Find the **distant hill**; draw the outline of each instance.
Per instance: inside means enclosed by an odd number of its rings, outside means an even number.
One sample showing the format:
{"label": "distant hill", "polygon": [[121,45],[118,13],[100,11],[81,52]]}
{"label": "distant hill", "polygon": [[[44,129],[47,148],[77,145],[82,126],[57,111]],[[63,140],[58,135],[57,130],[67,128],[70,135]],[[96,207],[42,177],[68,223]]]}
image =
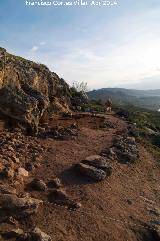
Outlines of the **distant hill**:
{"label": "distant hill", "polygon": [[90,99],[98,100],[100,99],[104,102],[109,98],[111,98],[114,104],[118,105],[119,106],[123,106],[129,104],[133,104],[133,105],[141,107],[146,108],[153,110],[157,110],[160,109],[160,89],[154,90],[136,90],[132,89],[116,88],[103,88],[101,89],[95,90],[88,92],[88,95]]}

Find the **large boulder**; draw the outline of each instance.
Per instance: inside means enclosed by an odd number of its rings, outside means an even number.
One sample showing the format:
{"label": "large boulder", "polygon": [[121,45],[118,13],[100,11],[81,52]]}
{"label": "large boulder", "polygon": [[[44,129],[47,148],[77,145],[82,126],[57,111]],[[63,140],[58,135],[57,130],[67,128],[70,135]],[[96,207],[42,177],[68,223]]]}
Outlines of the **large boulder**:
{"label": "large boulder", "polygon": [[104,157],[97,155],[91,155],[93,156],[88,156],[88,157],[81,161],[81,163],[91,166],[95,167],[95,168],[103,170],[106,174],[108,176],[110,176],[111,175],[112,169],[111,165],[108,163]]}
{"label": "large boulder", "polygon": [[49,114],[55,111],[69,111],[70,97],[70,88],[63,79],[59,78],[57,74],[53,73],[45,66],[7,53],[5,49],[0,48],[0,111],[6,115],[13,118],[26,123],[31,127],[32,131],[37,132],[38,125],[41,119],[47,118]]}
{"label": "large boulder", "polygon": [[106,174],[103,170],[95,168],[96,167],[91,166],[81,163],[77,164],[76,167],[77,171],[81,173],[83,175],[92,179],[96,181],[101,181],[105,179],[106,178]]}
{"label": "large boulder", "polygon": [[80,163],[76,164],[76,170],[81,174],[95,181],[101,181],[105,179],[106,177],[110,176],[112,172],[112,168],[110,164],[106,161],[106,159],[101,156],[97,155],[93,155],[91,156],[90,156],[81,161]]}

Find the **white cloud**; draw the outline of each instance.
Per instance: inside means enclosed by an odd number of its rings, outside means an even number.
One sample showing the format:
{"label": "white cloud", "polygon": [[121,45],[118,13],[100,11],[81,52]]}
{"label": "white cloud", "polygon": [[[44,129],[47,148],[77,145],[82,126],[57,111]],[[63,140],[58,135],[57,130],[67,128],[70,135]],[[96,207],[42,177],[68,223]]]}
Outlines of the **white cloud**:
{"label": "white cloud", "polygon": [[147,33],[142,36],[137,36],[133,39],[129,39],[128,43],[123,45],[116,45],[113,50],[108,49],[108,45],[104,42],[100,44],[103,49],[103,54],[99,55],[98,50],[99,46],[92,48],[92,46],[89,48],[81,48],[75,49],[73,48],[69,49],[71,53],[63,54],[57,58],[51,53],[46,60],[48,65],[56,71],[66,79],[71,81],[75,80],[82,81],[87,81],[89,86],[94,88],[112,86],[117,86],[123,84],[127,84],[131,82],[135,82],[140,81],[144,78],[149,76],[153,76],[157,74],[156,66],[160,61],[160,38],[150,37]]}
{"label": "white cloud", "polygon": [[40,48],[38,46],[34,46],[30,49],[31,52],[35,52]]}
{"label": "white cloud", "polygon": [[119,36],[119,39],[115,39],[111,44],[108,40],[108,35],[107,30],[103,32],[103,38],[99,41],[95,42],[95,38],[88,41],[88,46],[83,45],[78,49],[70,48],[70,53],[67,54],[56,60],[54,66],[57,67],[58,72],[63,74],[67,79],[71,80],[75,79],[79,81],[87,81],[90,87],[97,88],[111,86],[118,86],[122,84],[126,84],[142,82],[142,79],[152,76],[157,76],[157,71],[156,67],[160,62],[160,35],[159,26],[156,26],[155,23],[148,25],[148,22],[153,16],[160,13],[156,11],[154,12],[148,12],[141,16],[136,16],[136,19],[131,16],[127,16],[121,21],[115,22],[112,26],[113,30],[110,34]]}
{"label": "white cloud", "polygon": [[[146,78],[152,76],[156,76],[159,70],[160,56],[160,27],[158,23],[155,23],[155,19],[159,16],[159,9],[154,11],[148,11],[143,14],[134,16],[135,15],[127,15],[113,20],[113,22],[96,26],[93,32],[89,29],[90,35],[83,36],[83,38],[79,37],[79,39],[73,39],[73,41],[57,39],[53,41],[54,37],[52,33],[47,43],[48,52],[45,53],[38,50],[38,54],[34,54],[33,59],[47,65],[55,72],[56,72],[70,83],[71,83],[75,80],[88,82],[88,86],[91,88],[96,88],[112,86],[116,86],[141,83]],[[33,46],[32,52],[36,52],[41,46],[47,44],[44,42],[40,42],[39,46]]]}
{"label": "white cloud", "polygon": [[40,42],[41,47],[42,46],[46,45],[46,42],[42,42],[44,41]]}
{"label": "white cloud", "polygon": [[39,45],[34,45],[30,50],[30,52],[35,52],[41,48],[39,47],[46,45],[46,42],[40,42]]}

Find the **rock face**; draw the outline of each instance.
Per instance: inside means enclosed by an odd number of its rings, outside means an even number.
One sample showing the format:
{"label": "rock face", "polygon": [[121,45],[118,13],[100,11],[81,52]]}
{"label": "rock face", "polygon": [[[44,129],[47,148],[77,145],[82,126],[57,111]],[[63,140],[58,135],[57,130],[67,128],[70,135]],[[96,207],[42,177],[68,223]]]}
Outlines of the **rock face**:
{"label": "rock face", "polygon": [[63,79],[59,78],[57,74],[51,72],[46,66],[29,61],[23,58],[12,55],[6,52],[6,50],[0,47],[0,111],[6,115],[22,122],[27,123],[31,127],[32,131],[37,132],[38,125],[41,119],[47,118],[49,113],[53,113],[55,111],[64,111],[64,112],[69,110],[68,104],[70,103],[70,91],[69,87]]}

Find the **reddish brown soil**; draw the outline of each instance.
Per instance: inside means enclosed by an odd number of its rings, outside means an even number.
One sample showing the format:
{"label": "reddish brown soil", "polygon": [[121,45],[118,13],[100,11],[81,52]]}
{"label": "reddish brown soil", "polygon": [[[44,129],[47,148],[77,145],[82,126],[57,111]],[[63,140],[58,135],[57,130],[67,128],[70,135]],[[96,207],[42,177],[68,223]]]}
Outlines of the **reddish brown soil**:
{"label": "reddish brown soil", "polygon": [[155,208],[159,208],[160,198],[160,188],[159,184],[160,180],[160,171],[159,164],[147,150],[139,144],[140,159],[134,164],[129,165],[113,162],[113,174],[102,182],[92,183],[77,175],[71,167],[76,163],[80,162],[84,158],[90,155],[99,154],[101,150],[112,145],[114,139],[117,134],[125,133],[127,128],[127,123],[120,119],[109,115],[108,120],[115,124],[115,129],[104,129],[98,128],[103,121],[103,118],[89,117],[85,117],[78,119],[56,118],[50,121],[49,125],[52,126],[60,125],[65,127],[77,122],[79,127],[78,136],[75,140],[64,140],[42,139],[41,141],[48,150],[44,155],[41,162],[41,166],[30,173],[30,177],[26,180],[26,184],[34,177],[40,178],[46,182],[49,178],[58,177],[62,180],[63,188],[69,196],[82,204],[81,208],[75,211],[71,211],[62,206],[57,206],[48,202],[47,193],[31,191],[31,196],[44,200],[44,204],[37,214],[30,218],[30,220],[24,220],[23,228],[27,229],[31,227],[36,226],[51,236],[54,241],[129,241],[144,240],[148,241],[151,239],[143,238],[141,233],[143,232],[145,224],[152,220],[158,220],[160,216],[150,211]]}

